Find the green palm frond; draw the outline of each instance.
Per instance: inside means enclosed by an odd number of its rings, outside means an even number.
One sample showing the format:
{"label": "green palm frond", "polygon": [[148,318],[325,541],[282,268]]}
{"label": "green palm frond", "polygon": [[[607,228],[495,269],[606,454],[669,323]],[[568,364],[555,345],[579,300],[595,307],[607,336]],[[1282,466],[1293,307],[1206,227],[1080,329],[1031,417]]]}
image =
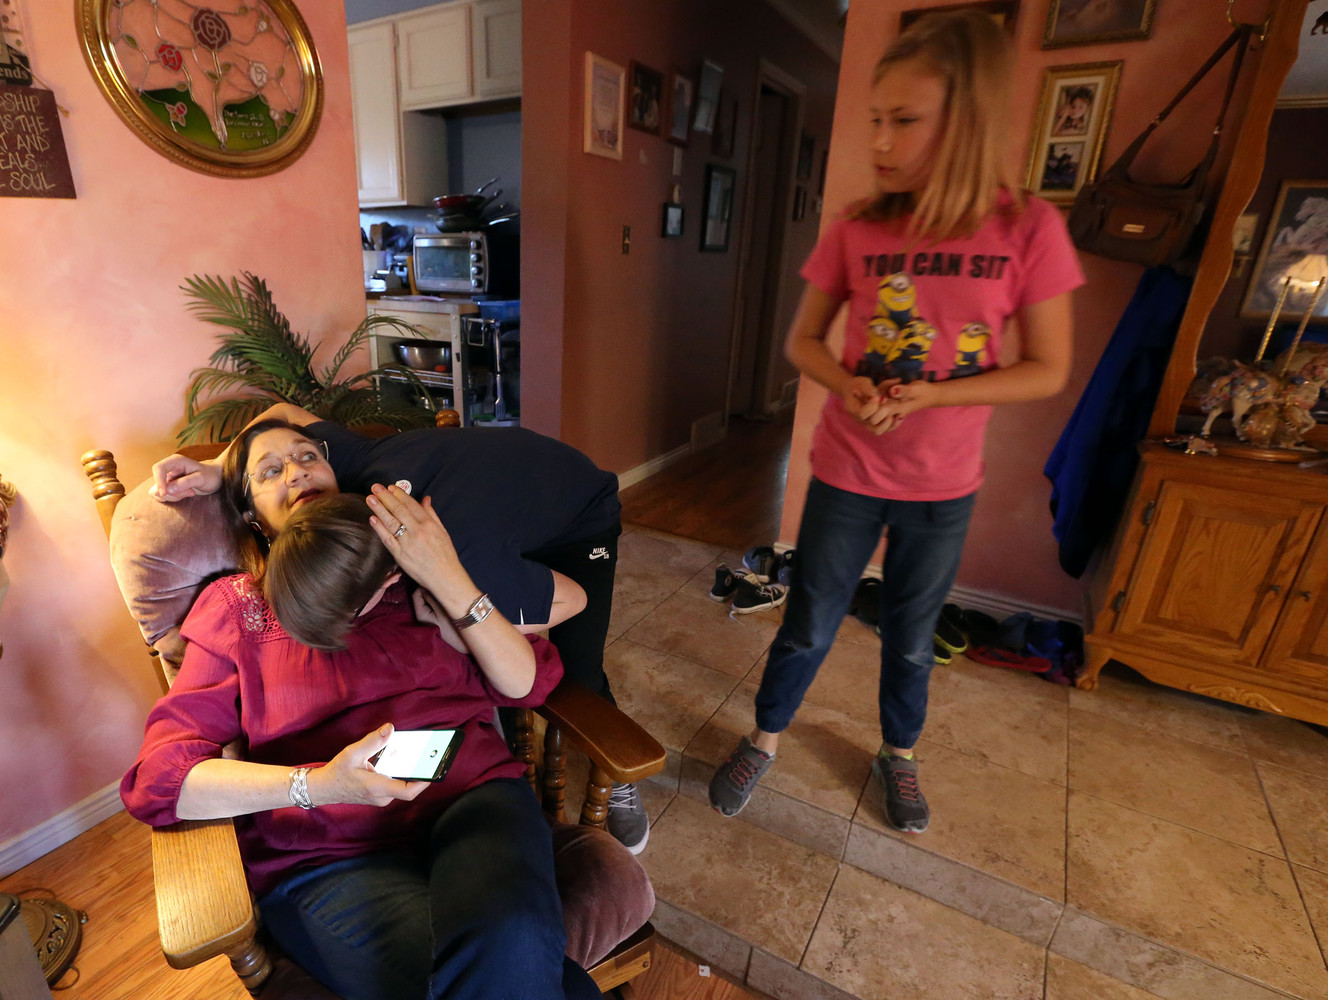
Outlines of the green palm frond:
{"label": "green palm frond", "polygon": [[260,413],[274,403],[274,398],[263,396],[244,396],[227,398],[210,403],[192,416],[178,435],[179,443],[184,444],[200,441],[212,441],[229,440]]}
{"label": "green palm frond", "polygon": [[405,336],[430,336],[430,332],[389,316],[371,316],[359,323],[323,370],[315,372],[313,358],[319,345],[311,345],[308,338],[293,331],[289,320],[280,312],[265,282],[247,271],[235,278],[191,275],[181,287],[191,311],[202,321],[223,327],[207,367],[193,370],[186,392],[186,424],[180,434],[180,441],[229,439],[263,409],[278,401],[293,403],[321,417],[352,426],[378,422],[399,428],[432,425],[432,410],[385,400],[374,377],[390,372],[406,383],[408,390],[429,401],[424,383],[409,369],[392,365],[340,379],[341,370],[364,345],[373,330],[390,327]]}

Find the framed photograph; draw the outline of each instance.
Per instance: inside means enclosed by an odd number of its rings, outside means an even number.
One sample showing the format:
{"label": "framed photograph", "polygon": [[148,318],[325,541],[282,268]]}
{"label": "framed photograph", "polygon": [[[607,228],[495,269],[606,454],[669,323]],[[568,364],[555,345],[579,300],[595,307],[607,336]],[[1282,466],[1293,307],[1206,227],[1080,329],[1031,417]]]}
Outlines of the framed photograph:
{"label": "framed photograph", "polygon": [[1033,193],[1055,203],[1070,204],[1083,186],[1095,179],[1119,83],[1122,61],[1048,67],[1044,72],[1042,88],[1028,161],[1027,186]]}
{"label": "framed photograph", "polygon": [[182,3],[125,4],[122,0],[77,0],[77,25],[81,46],[99,87],[123,122],[161,154],[192,170],[233,179],[279,172],[302,155],[317,131],[323,103],[322,70],[310,31],[292,0],[259,0],[228,6],[224,14],[208,7]]}
{"label": "framed photograph", "polygon": [[722,92],[719,111],[717,115],[711,146],[713,155],[726,159],[733,157],[738,116],[738,98],[727,98]]}
{"label": "framed photograph", "polygon": [[[1269,221],[1240,313],[1243,318],[1268,319],[1287,280],[1291,279],[1279,318],[1285,321],[1298,321],[1304,317],[1314,293],[1314,279],[1328,264],[1324,257],[1328,252],[1328,180],[1289,180],[1283,182]],[[1328,322],[1328,294],[1324,294],[1311,319],[1315,323]]]}
{"label": "framed photograph", "polygon": [[630,67],[630,95],[628,117],[628,126],[655,135],[662,134],[664,98],[664,77],[662,73],[632,60]]}
{"label": "framed photograph", "polygon": [[1044,49],[1068,46],[1095,44],[1110,41],[1145,39],[1150,36],[1155,0],[1050,0],[1042,44]]}
{"label": "framed photograph", "polygon": [[585,66],[584,152],[609,158],[621,160],[623,153],[623,134],[626,75],[625,68],[587,51]]}
{"label": "framed photograph", "polygon": [[692,126],[693,130],[707,134],[713,132],[718,111],[724,70],[710,60],[704,60],[696,95],[695,117]]}
{"label": "framed photograph", "polygon": [[800,221],[805,217],[807,208],[807,189],[801,185],[796,185],[794,194],[792,216],[792,221]]}
{"label": "framed photograph", "polygon": [[707,163],[705,175],[704,213],[702,221],[700,247],[701,251],[726,252],[729,246],[734,200],[736,174],[733,169]]}
{"label": "framed photograph", "polygon": [[975,9],[988,13],[1009,35],[1013,36],[1018,7],[1018,0],[984,0],[984,2],[974,2],[919,8],[902,11],[900,15],[900,28],[901,32],[923,15],[939,11],[948,11],[964,9]]}
{"label": "framed photograph", "polygon": [[1259,218],[1258,213],[1247,213],[1240,215],[1233,229],[1233,254],[1238,255],[1252,255]]}
{"label": "framed photograph", "polygon": [[682,236],[684,229],[684,208],[682,204],[672,203],[664,203],[663,208],[661,236],[665,238],[674,238]]}
{"label": "framed photograph", "polygon": [[798,155],[796,163],[796,178],[800,181],[809,181],[812,173],[815,143],[814,136],[803,132],[800,139]]}
{"label": "framed photograph", "polygon": [[690,127],[694,92],[691,79],[683,75],[675,68],[671,73],[669,92],[668,132],[667,137],[668,141],[683,146],[687,146]]}

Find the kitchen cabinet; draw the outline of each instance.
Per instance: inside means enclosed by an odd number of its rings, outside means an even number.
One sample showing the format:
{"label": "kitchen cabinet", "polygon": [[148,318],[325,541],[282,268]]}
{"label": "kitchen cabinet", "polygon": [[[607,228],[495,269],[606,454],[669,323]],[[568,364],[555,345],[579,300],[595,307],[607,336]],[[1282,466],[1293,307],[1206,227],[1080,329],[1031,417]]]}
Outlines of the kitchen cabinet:
{"label": "kitchen cabinet", "polygon": [[398,43],[396,62],[402,110],[425,109],[473,101],[475,93],[472,66],[471,4],[454,2],[398,16],[395,21]]}
{"label": "kitchen cabinet", "polygon": [[1328,600],[1328,476],[1236,458],[1186,455],[1160,445],[1147,443],[1102,602],[1087,638],[1089,660],[1079,683],[1082,688],[1096,688],[1098,672],[1109,659],[1118,659],[1158,682],[1260,709],[1328,725],[1328,638],[1323,633]]}
{"label": "kitchen cabinet", "polygon": [[365,207],[427,204],[434,195],[447,190],[446,122],[440,117],[400,110],[395,72],[396,32],[392,22],[377,21],[348,28],[350,74],[359,204]]}
{"label": "kitchen cabinet", "polygon": [[466,404],[470,378],[466,362],[465,338],[463,316],[478,315],[478,307],[474,303],[458,301],[412,300],[397,297],[368,302],[368,314],[389,316],[422,329],[423,333],[413,334],[392,330],[371,332],[368,339],[371,367],[400,363],[393,349],[393,342],[412,336],[451,343],[451,372],[416,372],[432,393],[437,403],[443,396],[450,407],[461,413],[462,425],[469,424],[469,408]]}
{"label": "kitchen cabinet", "polygon": [[484,100],[520,96],[522,79],[521,22],[521,0],[482,0],[474,4],[472,12],[472,53],[474,88],[476,98]]}
{"label": "kitchen cabinet", "polygon": [[352,25],[348,28],[353,121],[355,133],[359,202],[363,208],[429,204],[431,198],[448,190],[446,119],[435,110],[521,95],[521,0],[480,0],[474,3],[457,1]]}

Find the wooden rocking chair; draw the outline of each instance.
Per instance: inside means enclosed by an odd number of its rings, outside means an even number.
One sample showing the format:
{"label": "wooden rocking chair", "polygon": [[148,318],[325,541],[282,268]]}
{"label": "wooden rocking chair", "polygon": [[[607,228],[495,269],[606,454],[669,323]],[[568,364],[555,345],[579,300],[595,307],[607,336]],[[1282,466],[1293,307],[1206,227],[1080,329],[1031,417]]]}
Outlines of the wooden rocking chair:
{"label": "wooden rocking chair", "polygon": [[[516,744],[532,788],[541,791],[544,811],[554,827],[558,879],[570,928],[577,905],[603,923],[602,910],[618,908],[633,915],[622,930],[626,937],[607,950],[621,934],[613,926],[586,932],[607,955],[587,969],[602,993],[630,994],[630,980],[651,966],[655,932],[646,919],[654,904],[648,878],[629,854],[607,835],[590,833],[586,828],[603,828],[612,783],[640,781],[662,769],[666,757],[660,744],[613,705],[572,684],[562,684],[539,709],[518,711]],[[281,961],[278,976],[263,942],[246,881],[232,820],[185,821],[152,831],[153,868],[162,949],[169,966],[182,970],[224,954],[249,992],[266,998],[333,996],[292,963]],[[109,540],[117,506],[126,493],[111,452],[96,449],[81,456]],[[566,757],[568,745],[586,754],[591,766],[579,826],[568,826],[565,813]],[[544,722],[542,783],[538,774],[537,712]],[[220,453],[222,445],[186,449],[192,458],[210,458]],[[174,674],[164,669],[158,672],[164,692]],[[149,653],[164,668],[156,649]],[[574,952],[569,929],[569,954]]]}

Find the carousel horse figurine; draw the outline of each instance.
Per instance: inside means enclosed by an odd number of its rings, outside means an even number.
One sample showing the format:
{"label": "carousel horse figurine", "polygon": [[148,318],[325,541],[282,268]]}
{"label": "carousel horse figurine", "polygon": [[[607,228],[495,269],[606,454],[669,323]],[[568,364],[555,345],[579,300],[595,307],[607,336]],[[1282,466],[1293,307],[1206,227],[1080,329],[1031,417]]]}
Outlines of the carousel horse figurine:
{"label": "carousel horse figurine", "polygon": [[1201,397],[1200,410],[1208,415],[1201,433],[1201,437],[1209,437],[1213,423],[1226,409],[1230,408],[1233,424],[1239,435],[1242,424],[1251,408],[1274,400],[1282,387],[1281,380],[1253,366],[1237,363],[1234,370],[1211,381]]}

